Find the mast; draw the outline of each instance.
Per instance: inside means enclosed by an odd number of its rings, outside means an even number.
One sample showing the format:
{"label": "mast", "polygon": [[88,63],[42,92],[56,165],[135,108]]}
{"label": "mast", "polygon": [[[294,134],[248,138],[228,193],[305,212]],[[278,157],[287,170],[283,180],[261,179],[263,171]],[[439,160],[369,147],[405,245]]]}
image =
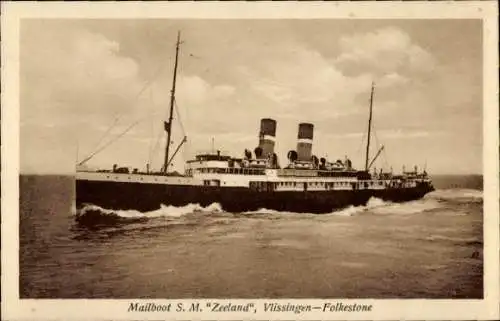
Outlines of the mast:
{"label": "mast", "polygon": [[168,172],[169,158],[169,153],[171,138],[172,126],[173,114],[173,110],[175,101],[175,97],[176,81],[177,75],[178,57],[180,41],[180,31],[178,31],[176,46],[176,50],[174,68],[173,80],[172,84],[170,102],[169,117],[168,122],[164,122],[165,128],[166,133],[167,131],[167,138],[165,150],[165,155],[163,168],[163,172],[166,173]]}
{"label": "mast", "polygon": [[368,133],[366,151],[365,170],[368,171],[369,167],[368,165],[369,161],[369,152],[371,135],[371,131],[372,113],[373,102],[374,88],[374,84],[372,81],[372,84],[370,100],[369,118],[368,125]]}

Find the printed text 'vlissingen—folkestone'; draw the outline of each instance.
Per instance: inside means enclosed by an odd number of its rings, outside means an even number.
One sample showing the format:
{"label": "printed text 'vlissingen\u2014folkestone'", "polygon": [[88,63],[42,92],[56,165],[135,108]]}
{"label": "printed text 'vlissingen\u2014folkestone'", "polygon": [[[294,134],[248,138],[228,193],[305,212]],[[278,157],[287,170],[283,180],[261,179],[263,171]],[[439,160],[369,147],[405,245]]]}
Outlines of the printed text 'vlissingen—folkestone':
{"label": "printed text 'vlissingen\u2014folkestone'", "polygon": [[292,312],[296,314],[307,312],[371,312],[373,308],[371,304],[361,304],[355,303],[347,304],[340,302],[331,303],[327,301],[326,303],[315,305],[306,304],[276,303],[264,303],[264,312]]}

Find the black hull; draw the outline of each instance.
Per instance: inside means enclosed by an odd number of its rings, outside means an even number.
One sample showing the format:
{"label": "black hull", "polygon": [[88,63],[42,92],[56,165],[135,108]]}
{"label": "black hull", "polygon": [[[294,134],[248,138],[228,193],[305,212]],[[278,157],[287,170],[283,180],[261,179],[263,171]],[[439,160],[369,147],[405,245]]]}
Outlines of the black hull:
{"label": "black hull", "polygon": [[263,208],[284,211],[307,213],[329,213],[333,210],[347,207],[351,205],[356,206],[365,205],[371,197],[374,197],[393,202],[403,202],[419,199],[434,189],[431,186],[423,183],[414,188],[377,190],[323,191],[291,191],[261,192],[242,187],[220,187],[152,184],[119,182],[76,180],[76,202],[77,208],[81,208],[86,204],[93,204],[107,209],[120,210],[135,209],[143,212],[159,209],[161,204],[176,206],[183,206],[189,204],[198,204],[205,207],[213,203],[219,203],[226,212],[237,212],[254,211]]}

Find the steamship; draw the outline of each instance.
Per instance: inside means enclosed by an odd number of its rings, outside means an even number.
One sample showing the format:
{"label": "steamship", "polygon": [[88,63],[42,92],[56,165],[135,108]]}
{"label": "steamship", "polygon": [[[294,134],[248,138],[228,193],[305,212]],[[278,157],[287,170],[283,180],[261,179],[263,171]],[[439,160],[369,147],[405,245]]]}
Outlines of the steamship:
{"label": "steamship", "polygon": [[255,211],[262,208],[284,211],[308,213],[328,213],[343,207],[365,205],[371,197],[393,202],[401,202],[419,199],[434,189],[431,180],[425,170],[419,172],[417,168],[397,174],[370,169],[382,150],[383,146],[371,159],[369,154],[372,120],[374,85],[371,90],[365,165],[363,170],[355,169],[349,157],[332,161],[314,156],[312,152],[314,125],[309,123],[298,123],[297,148],[288,152],[286,164],[282,167],[274,150],[276,137],[277,122],[269,118],[261,119],[257,147],[252,151],[246,149],[241,157],[236,157],[217,151],[201,153],[186,162],[184,174],[168,171],[173,159],[182,145],[188,140],[185,136],[174,152],[170,151],[180,37],[180,32],[177,37],[173,78],[170,100],[169,117],[165,123],[166,141],[164,163],[161,171],[152,171],[147,164],[145,171],[114,165],[108,169],[91,170],[85,164],[88,158],[78,164],[76,174],[76,209],[92,204],[108,209],[149,211],[158,209],[161,205],[182,206],[189,204],[198,204],[202,206],[218,203],[224,211],[233,212]]}

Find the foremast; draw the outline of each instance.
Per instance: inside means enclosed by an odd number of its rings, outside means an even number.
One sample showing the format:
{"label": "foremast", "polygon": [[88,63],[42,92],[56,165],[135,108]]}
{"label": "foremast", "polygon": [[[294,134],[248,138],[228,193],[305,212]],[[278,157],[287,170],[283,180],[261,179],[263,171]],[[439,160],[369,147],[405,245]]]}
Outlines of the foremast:
{"label": "foremast", "polygon": [[177,76],[178,59],[180,43],[180,31],[178,31],[177,37],[175,58],[173,78],[171,91],[170,102],[169,114],[168,123],[166,120],[164,123],[164,127],[167,134],[166,144],[165,149],[165,153],[164,164],[162,168],[162,172],[166,174],[168,171],[168,167],[171,161],[169,158],[169,154],[171,142],[172,128],[173,112],[175,101],[176,80]]}

